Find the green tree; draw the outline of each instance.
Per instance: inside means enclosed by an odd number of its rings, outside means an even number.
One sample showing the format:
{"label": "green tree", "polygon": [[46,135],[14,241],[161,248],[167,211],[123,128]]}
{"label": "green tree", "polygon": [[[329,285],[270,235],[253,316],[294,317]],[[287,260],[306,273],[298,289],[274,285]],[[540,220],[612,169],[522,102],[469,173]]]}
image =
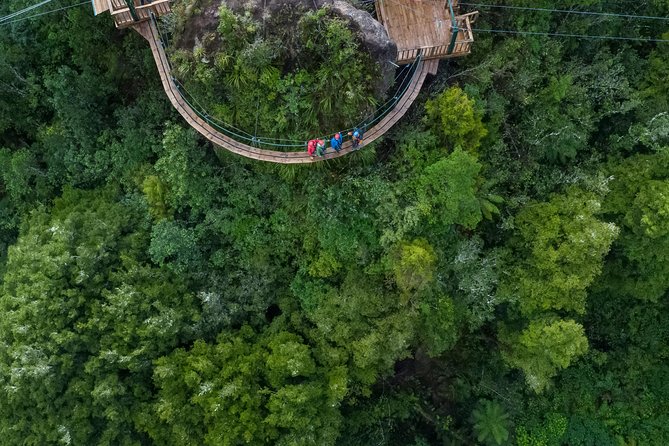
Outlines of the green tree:
{"label": "green tree", "polygon": [[194,131],[177,125],[171,125],[165,131],[163,141],[163,150],[160,158],[156,161],[155,168],[161,181],[167,186],[166,201],[169,206],[178,211],[190,208],[196,211],[202,212],[211,207],[215,194],[214,189],[217,185],[210,180],[214,176],[212,167],[205,162],[202,150],[198,145]]}
{"label": "green tree", "polygon": [[393,270],[396,283],[401,291],[407,295],[413,292],[418,293],[426,289],[430,286],[433,280],[435,269],[435,263],[437,258],[432,247],[428,244],[426,240],[415,240],[410,243],[404,243],[400,246],[393,262]]}
{"label": "green tree", "polygon": [[161,220],[152,228],[151,241],[149,251],[151,258],[156,264],[163,265],[178,273],[184,273],[188,271],[195,271],[202,266],[202,255],[199,249],[198,242],[195,233],[190,229],[182,227],[179,224],[169,220]]}
{"label": "green tree", "polygon": [[475,107],[474,101],[468,97],[464,91],[458,87],[451,87],[432,100],[426,102],[426,117],[432,129],[442,139],[442,143],[451,148],[459,147],[466,150],[476,150],[480,145],[482,140],[488,133],[481,119],[481,114]]}
{"label": "green tree", "polygon": [[516,431],[516,441],[519,446],[556,446],[564,444],[563,440],[569,424],[568,420],[564,415],[552,413],[542,417],[541,423],[529,426],[520,426]]}
{"label": "green tree", "polygon": [[420,314],[419,333],[421,344],[425,346],[429,355],[433,357],[436,357],[444,353],[454,345],[458,338],[458,318],[456,314],[456,309],[452,299],[445,296],[427,296],[423,298],[418,306]]}
{"label": "green tree", "polygon": [[618,248],[608,265],[600,286],[641,299],[654,301],[663,298],[669,285],[668,279],[669,271],[669,227],[666,223],[666,216],[668,211],[666,197],[669,192],[669,156],[663,152],[653,155],[639,155],[631,157],[620,163],[612,163],[609,171],[613,178],[610,183],[611,191],[604,202],[603,209],[609,217],[621,227],[621,235],[613,246]]}
{"label": "green tree", "polygon": [[478,441],[485,444],[496,445],[501,445],[507,442],[509,435],[509,416],[500,404],[494,401],[486,400],[482,400],[472,414],[474,422],[474,431]]}
{"label": "green tree", "polygon": [[496,292],[497,285],[499,281],[499,254],[495,251],[485,251],[482,238],[473,237],[461,241],[457,244],[454,258],[449,263],[454,273],[457,284],[457,299],[465,308],[465,313],[470,330],[475,330],[479,328],[486,322],[493,319],[495,307],[501,300]]}
{"label": "green tree", "polygon": [[513,272],[501,283],[500,293],[507,298],[518,302],[522,313],[527,316],[549,310],[562,310],[583,313],[585,308],[587,289],[601,272],[603,257],[618,234],[618,228],[612,223],[606,223],[596,217],[601,211],[601,199],[593,194],[572,188],[567,194],[554,196],[548,203],[530,203],[516,216],[515,223],[519,233],[517,238],[512,239],[513,257],[510,261]]}
{"label": "green tree", "polygon": [[312,342],[319,345],[333,357],[342,357],[348,366],[352,392],[356,394],[369,394],[371,385],[380,377],[390,373],[395,362],[410,355],[410,347],[416,332],[416,315],[412,306],[402,304],[401,297],[384,287],[384,276],[365,275],[353,269],[348,272],[341,285],[337,286],[328,285],[321,280],[310,280],[299,274],[292,285],[293,294],[301,302],[307,321],[316,328],[308,331]]}
{"label": "green tree", "polygon": [[544,391],[550,384],[550,380],[561,370],[566,368],[575,360],[586,353],[588,348],[588,342],[582,325],[572,320],[534,320],[519,334],[509,336],[505,341],[507,345],[505,356],[508,363],[513,367],[520,368],[524,372],[527,385],[537,393]]}
{"label": "green tree", "polygon": [[338,435],[341,418],[338,407],[347,391],[346,367],[325,367],[315,359],[311,349],[300,336],[280,329],[276,323],[277,330],[258,334],[246,325],[235,333],[222,333],[215,344],[207,344],[198,340],[189,351],[180,349],[158,361],[154,378],[159,388],[159,398],[155,408],[157,419],[146,427],[156,443],[174,445],[199,444],[214,445],[261,444],[284,445],[333,445]]}
{"label": "green tree", "polygon": [[149,211],[154,219],[158,220],[166,218],[171,215],[170,210],[166,204],[167,194],[168,194],[166,185],[155,175],[149,175],[144,180],[142,184],[142,190],[144,193],[149,206]]}
{"label": "green tree", "polygon": [[458,149],[446,157],[427,167],[419,178],[417,186],[418,202],[418,207],[431,223],[438,223],[443,226],[458,224],[468,228],[473,229],[482,219],[481,205],[477,197],[479,186],[479,174],[481,167],[475,156]]}
{"label": "green tree", "polygon": [[45,183],[45,174],[39,166],[35,157],[35,154],[26,149],[21,149],[12,153],[7,149],[0,150],[0,166],[2,173],[1,177],[5,193],[16,209],[20,210],[31,206],[41,194],[39,192],[47,187]]}

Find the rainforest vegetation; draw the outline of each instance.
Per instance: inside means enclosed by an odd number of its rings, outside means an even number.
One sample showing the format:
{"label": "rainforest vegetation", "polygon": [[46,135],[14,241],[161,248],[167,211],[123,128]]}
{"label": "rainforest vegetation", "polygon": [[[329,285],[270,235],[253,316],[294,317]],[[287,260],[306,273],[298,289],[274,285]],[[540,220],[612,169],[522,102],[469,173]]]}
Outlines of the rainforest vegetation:
{"label": "rainforest vegetation", "polygon": [[[640,20],[615,14],[669,16],[667,1],[492,0],[500,5],[613,13],[605,16],[483,8],[471,56],[442,62],[407,115],[382,139],[336,161],[292,168],[248,160],[212,146],[185,123],[166,98],[148,44],[137,32],[116,29],[106,13],[95,17],[88,5],[0,26],[0,443],[4,445],[192,445],[437,446],[441,445],[606,446],[668,445],[669,437],[669,43],[507,34],[485,29],[669,39],[669,20]],[[356,37],[344,24],[323,11],[308,13],[295,26],[293,40],[261,35],[251,19],[224,12],[218,30],[231,31],[254,49],[232,46],[204,72],[199,62],[206,54],[173,53],[191,86],[222,118],[253,126],[259,109],[262,129],[300,139],[302,129],[342,125],[343,113],[360,114],[375,103],[369,86],[376,73],[349,63]],[[322,33],[300,41],[300,25],[320,20]],[[359,101],[341,101],[339,82],[353,82]],[[26,0],[0,2],[2,17],[33,3]],[[177,30],[190,24],[175,14],[164,27]],[[293,95],[298,85],[307,85],[312,98]],[[290,50],[309,73],[287,62]],[[328,104],[341,112],[330,122]]]}
{"label": "rainforest vegetation", "polygon": [[325,8],[313,12],[299,5],[282,8],[273,14],[260,8],[257,19],[248,7],[236,14],[223,2],[218,10],[218,20],[211,31],[202,30],[193,38],[192,23],[206,22],[207,7],[215,9],[221,0],[186,0],[175,5],[175,15],[164,23],[163,30],[168,42],[175,77],[180,80],[180,86],[192,101],[214,119],[253,134],[286,139],[308,139],[314,135],[327,134],[349,127],[351,121],[359,122],[374,111],[374,106],[385,92],[374,92],[380,81],[380,68],[363,49],[354,32],[347,27],[347,23]]}

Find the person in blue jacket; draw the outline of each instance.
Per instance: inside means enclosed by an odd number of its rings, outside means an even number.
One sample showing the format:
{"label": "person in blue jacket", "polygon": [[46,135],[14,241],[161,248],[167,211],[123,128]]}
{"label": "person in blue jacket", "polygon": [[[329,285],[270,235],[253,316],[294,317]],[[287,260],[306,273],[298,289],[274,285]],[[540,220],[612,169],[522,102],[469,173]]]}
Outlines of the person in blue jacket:
{"label": "person in blue jacket", "polygon": [[354,150],[358,148],[362,139],[363,135],[363,131],[359,128],[355,128],[352,132],[349,132],[349,136],[353,137],[352,138],[352,147]]}
{"label": "person in blue jacket", "polygon": [[342,137],[341,132],[337,132],[331,139],[330,142],[331,146],[337,153],[341,150],[342,146]]}

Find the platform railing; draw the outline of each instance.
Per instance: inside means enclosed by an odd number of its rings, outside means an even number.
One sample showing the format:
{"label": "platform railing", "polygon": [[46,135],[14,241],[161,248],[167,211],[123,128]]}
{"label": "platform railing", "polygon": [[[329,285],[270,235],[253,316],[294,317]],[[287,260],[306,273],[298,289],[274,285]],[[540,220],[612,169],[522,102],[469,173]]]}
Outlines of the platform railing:
{"label": "platform railing", "polygon": [[109,10],[113,13],[117,11],[120,11],[128,8],[127,4],[126,4],[125,0],[108,0],[109,6],[110,6]]}
{"label": "platform railing", "polygon": [[152,11],[156,16],[161,16],[170,12],[169,4],[169,0],[159,0],[154,2],[143,5],[136,6],[137,15],[139,20],[149,19]]}
{"label": "platform railing", "polygon": [[478,16],[478,12],[473,12],[464,15],[456,16],[455,20],[457,32],[452,40],[447,44],[408,49],[398,51],[397,60],[397,64],[404,64],[411,63],[420,54],[424,60],[439,58],[448,58],[461,56],[470,53],[474,39],[472,28],[472,24]]}
{"label": "platform railing", "polygon": [[169,0],[133,0],[129,2],[125,0],[107,0],[110,7],[109,9],[112,13],[129,9],[129,3],[132,3],[133,8],[143,8],[155,6],[162,4],[169,3]]}
{"label": "platform railing", "polygon": [[[470,53],[474,41],[474,37],[471,25],[478,15],[478,11],[470,13],[459,15],[459,0],[443,0],[445,17],[439,16],[434,22],[443,38],[438,45],[413,48],[398,49],[396,63],[403,65],[413,62],[420,53],[425,60],[441,58],[451,58],[465,55]],[[386,15],[386,10],[383,1],[375,1],[378,19],[383,23]],[[402,32],[411,32],[411,29],[407,30],[405,25],[392,24],[392,30],[402,29]],[[395,0],[390,3],[396,3],[400,0]],[[449,28],[443,31],[443,27]]]}
{"label": "platform railing", "polygon": [[461,41],[456,41],[456,42],[451,53],[449,53],[449,45],[429,46],[398,51],[397,62],[399,64],[405,64],[413,62],[417,58],[420,53],[425,60],[441,58],[457,57],[470,52],[473,40],[465,40]]}
{"label": "platform railing", "polygon": [[447,49],[447,55],[453,54],[455,47],[459,31],[458,27],[458,23],[455,16],[454,9],[453,0],[447,0],[448,7],[449,11],[449,16],[451,20],[451,39]]}
{"label": "platform railing", "polygon": [[152,11],[157,17],[170,13],[169,0],[129,0],[108,0],[110,7],[110,12],[114,19],[117,28],[121,28],[133,25],[135,23],[150,19]]}

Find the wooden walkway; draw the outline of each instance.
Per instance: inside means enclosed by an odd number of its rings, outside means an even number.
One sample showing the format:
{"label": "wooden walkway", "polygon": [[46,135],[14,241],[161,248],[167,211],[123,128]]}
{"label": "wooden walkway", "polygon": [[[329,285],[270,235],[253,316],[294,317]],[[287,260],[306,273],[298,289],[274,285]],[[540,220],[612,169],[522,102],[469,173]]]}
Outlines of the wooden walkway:
{"label": "wooden walkway", "polygon": [[[171,77],[168,59],[164,49],[155,23],[151,20],[138,23],[133,27],[149,42],[159,72],[164,89],[171,103],[187,122],[202,135],[213,143],[236,154],[252,159],[283,164],[306,164],[341,157],[353,151],[350,141],[346,141],[338,154],[329,148],[323,157],[310,157],[305,151],[295,152],[284,152],[262,149],[247,145],[231,138],[215,129],[196,113],[183,99]],[[438,66],[438,60],[419,61],[409,86],[395,106],[384,118],[371,128],[367,129],[364,135],[363,144],[369,144],[384,135],[408,110],[418,95],[428,73],[435,74]]]}

